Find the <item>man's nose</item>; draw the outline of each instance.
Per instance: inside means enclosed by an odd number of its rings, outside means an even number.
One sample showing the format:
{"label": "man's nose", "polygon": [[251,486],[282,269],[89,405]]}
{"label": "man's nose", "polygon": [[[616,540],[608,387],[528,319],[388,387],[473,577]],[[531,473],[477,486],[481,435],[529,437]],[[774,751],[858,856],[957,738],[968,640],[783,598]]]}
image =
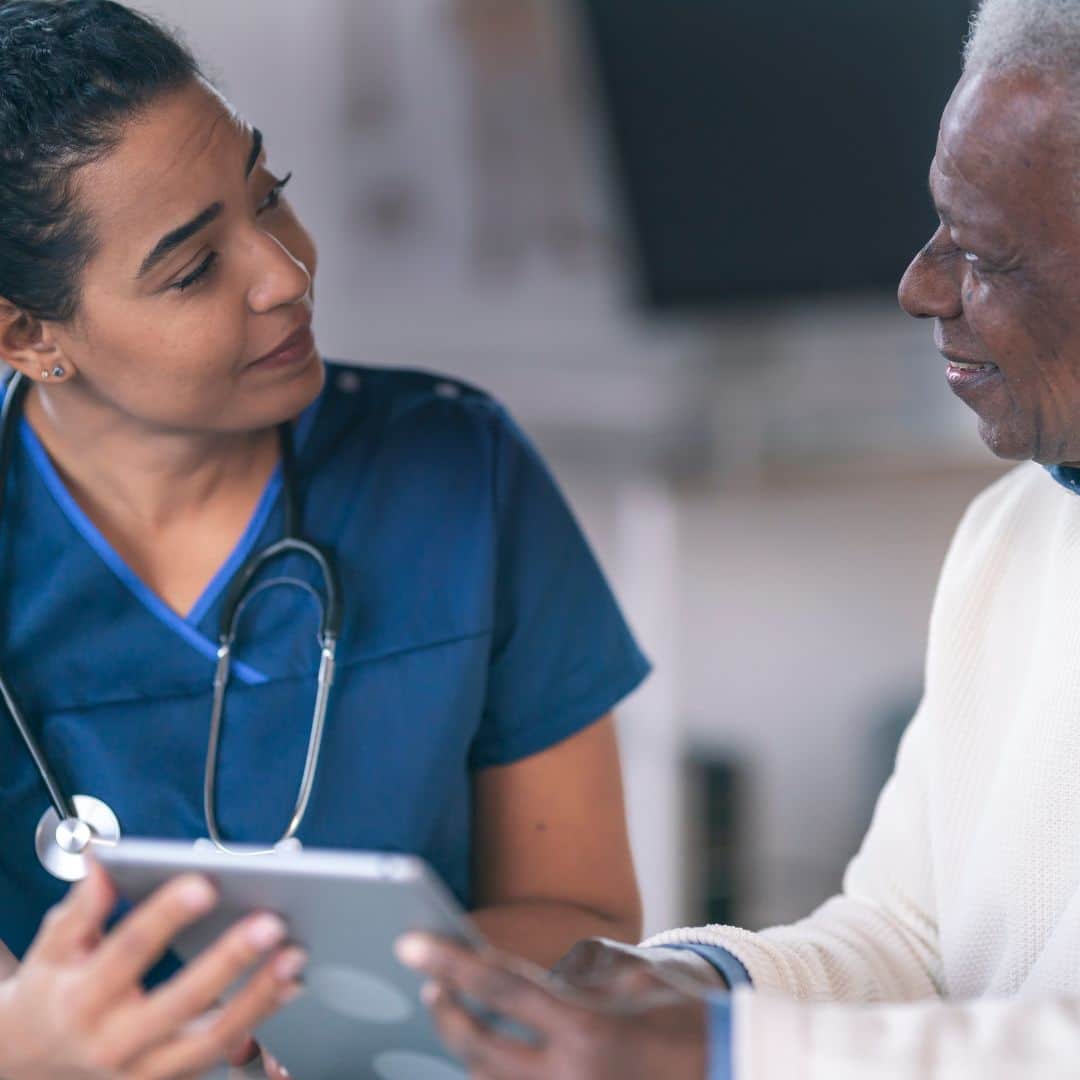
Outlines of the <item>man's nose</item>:
{"label": "man's nose", "polygon": [[907,269],[899,285],[898,296],[900,305],[905,312],[915,318],[930,318],[951,319],[962,314],[962,294],[957,272],[956,257],[933,253],[929,245],[917,254]]}

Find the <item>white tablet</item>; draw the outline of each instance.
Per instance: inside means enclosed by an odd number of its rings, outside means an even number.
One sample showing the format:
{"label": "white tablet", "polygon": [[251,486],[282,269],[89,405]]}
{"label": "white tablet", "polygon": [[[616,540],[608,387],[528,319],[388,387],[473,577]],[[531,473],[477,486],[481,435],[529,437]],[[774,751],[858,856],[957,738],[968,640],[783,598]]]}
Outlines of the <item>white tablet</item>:
{"label": "white tablet", "polygon": [[123,839],[116,847],[99,847],[94,852],[126,899],[138,903],[174,875],[191,871],[208,875],[220,890],[220,903],[213,913],[178,938],[174,949],[182,959],[191,959],[238,919],[255,910],[273,910],[287,921],[291,939],[304,947],[311,956],[304,977],[307,992],[269,1019],[256,1033],[258,1040],[299,1080],[333,1080],[364,1077],[379,1080],[463,1080],[467,1074],[444,1050],[419,995],[422,979],[400,965],[392,953],[394,941],[406,931],[422,930],[479,945],[481,939],[452,895],[422,859],[409,856],[325,850],[278,851],[272,854],[224,854],[209,845]]}

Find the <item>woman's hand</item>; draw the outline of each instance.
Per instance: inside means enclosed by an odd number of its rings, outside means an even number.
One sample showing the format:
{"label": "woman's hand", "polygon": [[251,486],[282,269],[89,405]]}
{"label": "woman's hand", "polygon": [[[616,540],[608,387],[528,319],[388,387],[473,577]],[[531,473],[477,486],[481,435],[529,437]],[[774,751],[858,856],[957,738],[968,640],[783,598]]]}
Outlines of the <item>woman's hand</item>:
{"label": "woman's hand", "polygon": [[[428,975],[433,981],[424,995],[447,1047],[467,1064],[474,1077],[490,1080],[645,1080],[702,1080],[706,1066],[706,1006],[702,996],[677,988],[661,980],[636,993],[601,994],[565,986],[542,970],[491,952],[478,953],[458,945],[415,934],[400,941],[397,954],[405,964]],[[479,1019],[463,1000],[479,1005],[535,1034],[528,1044]]]}
{"label": "woman's hand", "polygon": [[255,1078],[266,1078],[266,1080],[290,1080],[290,1072],[259,1045],[253,1038],[248,1037],[239,1049],[230,1056],[229,1063],[232,1067],[229,1073],[230,1080],[239,1080],[244,1077]]}
{"label": "woman's hand", "polygon": [[[261,914],[244,919],[166,983],[146,993],[140,979],[157,962],[180,931],[209,912],[217,901],[211,884],[203,878],[186,876],[175,879],[130,913],[106,936],[103,929],[117,896],[103,869],[92,863],[88,877],[47,915],[37,936],[16,972],[0,984],[0,1075],[6,1080],[150,1080],[196,1076],[227,1060],[254,1027],[300,991],[296,981],[306,958],[301,950],[283,946],[286,929],[276,916]],[[265,961],[230,1003],[215,1009],[223,994],[245,970],[260,960]]]}

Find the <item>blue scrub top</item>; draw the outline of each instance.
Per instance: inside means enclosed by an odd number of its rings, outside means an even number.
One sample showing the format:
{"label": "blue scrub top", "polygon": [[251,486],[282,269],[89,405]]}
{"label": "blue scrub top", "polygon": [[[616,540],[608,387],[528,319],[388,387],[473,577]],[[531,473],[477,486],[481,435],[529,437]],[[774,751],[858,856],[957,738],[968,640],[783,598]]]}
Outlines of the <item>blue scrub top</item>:
{"label": "blue scrub top", "polygon": [[[477,770],[513,762],[548,748],[596,721],[642,681],[649,670],[565,501],[530,443],[496,401],[474,389],[428,374],[329,365],[326,390],[298,421],[296,465],[303,535],[336,553],[346,611],[318,776],[300,839],[311,846],[417,853],[429,861],[466,906],[470,901],[471,777]],[[102,797],[116,811],[126,836],[203,837],[202,788],[219,613],[226,584],[248,554],[282,536],[281,475],[274,475],[239,547],[186,619],[174,614],[137,579],[72,499],[28,424],[12,464],[0,538],[0,660],[66,791]],[[241,626],[225,718],[218,786],[221,829],[234,842],[272,843],[286,827],[302,771],[315,692],[317,609],[303,590],[275,588],[254,598]],[[39,866],[32,838],[48,796],[10,720],[0,711],[0,938],[20,957],[64,888]],[[318,583],[308,563],[285,561],[270,572]]]}

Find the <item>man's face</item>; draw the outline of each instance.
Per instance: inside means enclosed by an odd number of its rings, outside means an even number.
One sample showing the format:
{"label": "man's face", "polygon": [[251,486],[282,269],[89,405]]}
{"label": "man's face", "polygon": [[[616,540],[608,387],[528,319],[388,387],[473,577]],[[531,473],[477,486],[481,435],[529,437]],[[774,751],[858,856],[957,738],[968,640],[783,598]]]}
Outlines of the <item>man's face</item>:
{"label": "man's face", "polygon": [[935,344],[948,359],[947,377],[952,390],[978,414],[980,435],[995,454],[1006,459],[1032,459],[1044,463],[1080,463],[1080,178],[1076,174],[1079,129],[1067,114],[1068,101],[1061,80],[1042,75],[972,73],[960,81],[945,111],[930,175],[931,192],[941,225],[909,266],[900,287],[900,305],[914,317],[936,319]]}

